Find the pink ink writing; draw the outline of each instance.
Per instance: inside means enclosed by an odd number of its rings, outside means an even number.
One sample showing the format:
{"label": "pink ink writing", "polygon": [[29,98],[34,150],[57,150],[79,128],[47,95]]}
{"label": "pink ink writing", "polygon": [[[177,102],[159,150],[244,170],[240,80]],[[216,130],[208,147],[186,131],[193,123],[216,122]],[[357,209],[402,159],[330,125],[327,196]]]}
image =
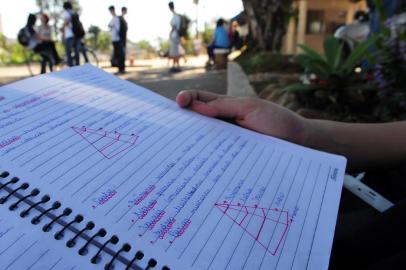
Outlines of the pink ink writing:
{"label": "pink ink writing", "polygon": [[163,217],[165,215],[165,211],[161,211],[153,220],[153,221],[148,223],[147,225],[149,230],[152,230],[156,225]]}
{"label": "pink ink writing", "polygon": [[191,222],[191,220],[189,219],[187,219],[182,222],[182,226],[181,227],[177,229],[172,232],[170,232],[170,236],[171,235],[175,237],[179,237],[183,235],[188,227],[190,226]]}
{"label": "pink ink writing", "polygon": [[150,193],[155,189],[155,185],[151,185],[147,187],[146,190],[145,190],[134,200],[129,203],[132,203],[136,205],[138,205],[147,198]]}
{"label": "pink ink writing", "polygon": [[92,208],[96,208],[97,206],[106,204],[106,203],[114,197],[117,193],[117,191],[112,189],[108,189],[107,191],[103,192],[102,193],[100,197],[91,200],[96,203],[96,205],[92,205]]}
{"label": "pink ink writing", "polygon": [[13,136],[13,137],[6,139],[0,142],[0,149],[3,148],[4,148],[22,139],[21,138],[20,136]]}
{"label": "pink ink writing", "polygon": [[17,109],[22,108],[35,103],[45,97],[51,96],[59,91],[55,90],[42,94],[44,95],[34,97],[30,99],[24,101],[20,103],[18,103],[12,106],[12,108],[6,109],[1,112],[6,113],[7,113],[11,111],[13,109]]}
{"label": "pink ink writing", "polygon": [[143,210],[139,218],[140,219],[144,219],[148,214],[155,206],[157,203],[157,201],[153,201],[147,208]]}
{"label": "pink ink writing", "polygon": [[164,239],[165,236],[173,226],[176,221],[174,218],[171,218],[167,225],[165,226],[164,227],[159,236],[159,239]]}

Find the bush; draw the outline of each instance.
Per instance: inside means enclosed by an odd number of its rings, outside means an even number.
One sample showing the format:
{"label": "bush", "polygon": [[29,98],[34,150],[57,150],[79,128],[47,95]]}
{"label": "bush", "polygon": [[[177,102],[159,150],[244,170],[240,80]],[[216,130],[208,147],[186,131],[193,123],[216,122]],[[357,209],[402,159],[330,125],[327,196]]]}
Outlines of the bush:
{"label": "bush", "polygon": [[278,53],[264,52],[255,53],[251,52],[246,52],[241,55],[236,61],[243,67],[244,71],[250,74],[257,73],[274,72],[278,72],[282,73],[286,72],[288,73],[295,72],[293,73],[303,72],[303,68],[299,64],[292,62],[292,56],[279,54]]}
{"label": "bush", "polygon": [[[11,44],[8,44],[6,48],[2,48],[2,52],[0,52],[0,59],[1,63],[6,65],[15,64],[22,64],[26,63],[28,54],[28,52],[23,46],[16,42],[15,42]],[[34,60],[38,61],[39,60],[36,56]]]}

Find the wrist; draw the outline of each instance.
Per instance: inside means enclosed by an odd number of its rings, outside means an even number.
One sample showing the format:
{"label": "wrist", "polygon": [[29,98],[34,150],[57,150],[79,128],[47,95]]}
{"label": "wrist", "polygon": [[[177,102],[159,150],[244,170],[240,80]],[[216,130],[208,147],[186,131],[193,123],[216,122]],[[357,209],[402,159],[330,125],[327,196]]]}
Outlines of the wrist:
{"label": "wrist", "polygon": [[319,150],[324,150],[326,146],[322,146],[325,144],[325,135],[326,131],[324,130],[323,126],[319,120],[303,118],[301,120],[301,128],[299,133],[298,134],[298,144],[311,148]]}
{"label": "wrist", "polygon": [[349,143],[345,140],[340,139],[340,132],[334,128],[338,123],[325,120],[313,119],[305,119],[306,127],[303,133],[302,137],[302,141],[304,146],[318,150],[332,153],[341,154]]}

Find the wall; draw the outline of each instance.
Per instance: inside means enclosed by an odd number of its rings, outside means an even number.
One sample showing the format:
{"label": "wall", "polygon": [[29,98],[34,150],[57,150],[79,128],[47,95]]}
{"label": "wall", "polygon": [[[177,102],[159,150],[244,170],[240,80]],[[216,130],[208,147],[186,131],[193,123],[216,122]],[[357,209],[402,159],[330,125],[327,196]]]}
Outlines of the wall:
{"label": "wall", "polygon": [[[351,23],[353,20],[354,13],[358,10],[366,10],[366,5],[365,1],[356,4],[352,3],[348,0],[309,0],[305,1],[296,1],[295,4],[299,11],[299,16],[306,14],[304,17],[300,17],[296,20],[292,20],[287,34],[285,38],[283,53],[291,54],[292,53],[298,53],[297,44],[302,39],[305,44],[313,48],[319,52],[323,52],[323,41],[327,35],[332,35],[336,28],[335,26]],[[324,11],[323,21],[324,23],[322,30],[318,33],[308,33],[308,27],[298,27],[298,22],[302,20],[302,24],[306,24],[306,26],[311,22],[311,18],[309,18],[309,11]],[[305,9],[307,10],[300,10],[300,8]],[[303,2],[307,2],[304,5]]]}

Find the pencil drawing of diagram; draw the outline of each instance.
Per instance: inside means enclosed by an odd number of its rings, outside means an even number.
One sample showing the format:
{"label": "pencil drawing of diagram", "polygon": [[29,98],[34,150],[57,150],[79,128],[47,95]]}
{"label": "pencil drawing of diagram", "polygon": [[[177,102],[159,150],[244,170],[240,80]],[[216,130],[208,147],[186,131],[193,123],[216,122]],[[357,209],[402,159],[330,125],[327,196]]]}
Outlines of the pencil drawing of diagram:
{"label": "pencil drawing of diagram", "polygon": [[255,242],[265,249],[270,254],[274,256],[277,252],[281,244],[287,233],[289,227],[293,220],[289,216],[288,211],[275,208],[269,209],[256,206],[249,206],[238,204],[232,204],[225,202],[222,203],[215,203],[215,207],[220,210],[223,214],[244,230],[245,233],[255,240]]}
{"label": "pencil drawing of diagram", "polygon": [[110,159],[129,150],[135,146],[138,138],[138,136],[134,134],[123,134],[119,132],[115,131],[114,132],[105,130],[101,128],[97,129],[88,128],[84,126],[80,127],[71,127],[78,135],[91,145],[101,154],[106,158]]}

